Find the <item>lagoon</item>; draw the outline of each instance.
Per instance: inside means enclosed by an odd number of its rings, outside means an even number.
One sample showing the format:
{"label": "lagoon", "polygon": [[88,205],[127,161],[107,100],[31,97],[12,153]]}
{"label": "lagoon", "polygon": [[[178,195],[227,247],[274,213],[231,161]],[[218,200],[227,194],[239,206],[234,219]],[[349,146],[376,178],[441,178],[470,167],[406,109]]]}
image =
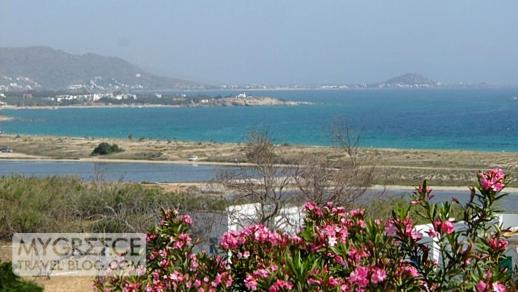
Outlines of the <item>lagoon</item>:
{"label": "lagoon", "polygon": [[[187,183],[206,182],[214,180],[220,170],[234,168],[226,166],[167,163],[151,163],[137,162],[133,163],[105,162],[61,161],[56,160],[42,161],[26,161],[0,160],[0,176],[17,175],[32,177],[67,176],[73,176],[88,180],[102,179],[108,181],[140,182],[155,183]],[[393,197],[408,195],[413,191],[413,187],[399,186],[388,186],[384,187],[373,187],[367,191],[366,198]],[[435,201],[446,201],[454,197],[464,203],[469,197],[468,188],[457,188],[439,187],[434,189]],[[518,212],[518,189],[511,189],[510,196],[501,201],[501,205],[506,212]]]}

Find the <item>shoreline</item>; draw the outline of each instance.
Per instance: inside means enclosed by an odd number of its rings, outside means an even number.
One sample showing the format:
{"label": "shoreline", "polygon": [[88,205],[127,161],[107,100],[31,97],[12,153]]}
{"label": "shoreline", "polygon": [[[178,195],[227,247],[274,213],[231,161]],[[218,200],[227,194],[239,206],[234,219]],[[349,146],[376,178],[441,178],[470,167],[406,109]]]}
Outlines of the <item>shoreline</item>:
{"label": "shoreline", "polygon": [[[197,166],[201,165],[214,166],[251,166],[251,163],[241,163],[238,165],[228,162],[212,162],[208,161],[194,162],[186,160],[167,161],[145,160],[119,159],[103,159],[95,158],[73,159],[57,159],[41,157],[43,158],[5,158],[0,155],[0,162],[58,162],[95,163],[117,164],[120,163],[145,164],[161,164],[184,165],[190,165]],[[414,191],[417,185],[413,184],[389,184],[385,185],[373,184],[367,189],[379,191],[385,190]],[[443,191],[469,191],[469,185],[432,185],[432,190]],[[152,183],[153,185],[166,186],[197,186],[212,183],[203,181],[197,182],[164,182]],[[506,187],[505,190],[510,193],[518,193],[518,186],[514,187]],[[279,165],[282,166],[290,166],[288,165]]]}
{"label": "shoreline", "polygon": [[[231,167],[236,166],[248,166],[244,144],[230,143],[175,141],[110,138],[73,137],[40,135],[22,135],[5,134],[0,136],[0,146],[7,146],[13,149],[14,153],[0,153],[0,161],[41,162],[129,163],[170,164]],[[375,185],[400,185],[413,186],[424,179],[430,180],[433,185],[450,186],[463,186],[471,184],[476,174],[481,170],[493,167],[502,167],[509,173],[512,179],[510,186],[518,186],[518,153],[508,152],[487,152],[468,150],[435,150],[383,148],[359,148],[359,154],[365,166],[375,166]],[[302,157],[309,155],[328,157],[334,160],[347,159],[344,152],[328,146],[276,145],[275,150],[282,159],[281,165],[294,165]],[[102,142],[114,143],[123,148],[123,152],[102,156],[91,156],[92,150]],[[194,154],[200,159],[193,161],[187,159]]]}
{"label": "shoreline", "polygon": [[[447,148],[408,148],[382,147],[364,146],[366,147],[359,147],[359,150],[368,151],[390,151],[394,152],[409,151],[423,152],[464,153],[504,154],[514,154],[518,155],[518,150],[514,151],[500,150],[469,149]],[[7,137],[16,138],[16,136],[25,137],[32,137],[56,139],[76,139],[91,140],[128,141],[128,139],[123,137],[88,136],[61,136],[45,134],[27,134],[1,133],[0,131],[0,137]],[[174,140],[174,143],[197,144],[207,144],[228,145],[237,146],[246,142],[227,142],[208,140]],[[273,144],[278,147],[283,146],[297,148],[332,149],[333,145],[305,144],[301,144],[279,143],[281,144]],[[165,142],[169,143],[171,140],[160,138],[145,137],[144,142],[154,141]],[[10,116],[0,115],[0,123],[4,121],[14,120],[16,118]],[[93,107],[88,106],[84,107],[76,107],[79,108],[104,108],[95,106]],[[157,106],[160,107],[176,107],[174,106]],[[76,108],[74,105],[69,108]],[[150,106],[148,107],[152,108],[155,106]],[[29,110],[33,108],[25,108]]]}
{"label": "shoreline", "polygon": [[[26,106],[6,105],[0,106],[0,110],[4,109],[9,110],[34,110],[43,109],[48,110],[71,109],[86,109],[91,108],[100,109],[104,108],[108,109],[117,108],[193,108],[238,107],[268,107],[285,106],[289,107],[294,106],[307,105],[312,104],[311,102],[286,100],[279,100],[274,103],[268,103],[260,104],[262,103],[248,104],[192,104],[178,105],[156,104],[93,104],[63,105],[53,105],[31,106]],[[14,117],[7,117],[11,119]]]}

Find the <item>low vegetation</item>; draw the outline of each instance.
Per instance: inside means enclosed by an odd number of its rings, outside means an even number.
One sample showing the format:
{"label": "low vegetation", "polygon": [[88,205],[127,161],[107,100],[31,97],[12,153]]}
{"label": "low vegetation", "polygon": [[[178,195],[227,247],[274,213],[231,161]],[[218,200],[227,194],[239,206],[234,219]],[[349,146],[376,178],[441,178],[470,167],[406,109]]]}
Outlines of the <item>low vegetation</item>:
{"label": "low vegetation", "polygon": [[101,142],[92,152],[91,155],[95,156],[96,155],[109,155],[109,154],[122,152],[125,151],[116,144],[110,144],[105,142]]}
{"label": "low vegetation", "polygon": [[156,187],[130,183],[95,181],[97,182],[86,182],[74,177],[58,177],[40,178],[16,176],[0,178],[0,240],[9,240],[14,232],[143,232],[158,220],[160,209],[173,207],[188,211],[212,209],[216,210],[224,208],[224,201],[218,197],[170,192],[166,192]]}
{"label": "low vegetation", "polygon": [[43,288],[32,282],[23,280],[19,277],[13,273],[11,263],[7,262],[4,263],[0,262],[0,292],[16,292],[20,291],[29,292],[39,292],[43,291]]}

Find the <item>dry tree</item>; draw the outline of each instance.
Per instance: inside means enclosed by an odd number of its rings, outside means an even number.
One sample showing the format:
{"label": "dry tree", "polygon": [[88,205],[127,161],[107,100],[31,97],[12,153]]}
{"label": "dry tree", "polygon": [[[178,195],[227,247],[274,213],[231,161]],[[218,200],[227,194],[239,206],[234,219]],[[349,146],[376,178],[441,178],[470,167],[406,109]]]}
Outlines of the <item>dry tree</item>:
{"label": "dry tree", "polygon": [[227,209],[231,218],[232,222],[240,226],[245,226],[251,224],[263,224],[271,228],[277,228],[284,227],[291,222],[289,216],[284,216],[286,209],[290,202],[291,198],[289,187],[293,172],[293,167],[279,164],[279,158],[275,151],[275,147],[270,136],[267,131],[252,131],[249,135],[245,149],[247,164],[234,168],[220,171],[217,180],[222,183],[229,193],[229,197],[235,205]]}
{"label": "dry tree", "polygon": [[333,152],[329,153],[308,154],[301,157],[297,165],[294,176],[295,183],[300,192],[301,199],[307,201],[313,201],[319,205],[323,205],[327,202],[331,201],[346,207],[351,207],[357,203],[361,196],[363,196],[373,181],[375,167],[372,161],[360,151],[360,135],[353,132],[346,122],[341,121],[333,124],[331,128],[331,136],[334,143]]}

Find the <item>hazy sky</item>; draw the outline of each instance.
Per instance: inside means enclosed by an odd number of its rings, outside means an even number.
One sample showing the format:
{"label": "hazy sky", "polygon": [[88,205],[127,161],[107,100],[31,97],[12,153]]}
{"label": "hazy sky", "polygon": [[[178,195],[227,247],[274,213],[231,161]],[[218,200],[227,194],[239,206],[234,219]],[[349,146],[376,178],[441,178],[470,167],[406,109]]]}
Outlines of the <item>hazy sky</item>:
{"label": "hazy sky", "polygon": [[243,0],[128,1],[80,0],[46,1],[0,0],[0,46],[21,46],[44,45],[74,53],[90,52],[121,57],[157,73],[211,83],[288,83],[369,82],[382,80],[405,72],[418,72],[440,81],[485,81],[498,84],[518,84],[518,1],[514,0]]}

